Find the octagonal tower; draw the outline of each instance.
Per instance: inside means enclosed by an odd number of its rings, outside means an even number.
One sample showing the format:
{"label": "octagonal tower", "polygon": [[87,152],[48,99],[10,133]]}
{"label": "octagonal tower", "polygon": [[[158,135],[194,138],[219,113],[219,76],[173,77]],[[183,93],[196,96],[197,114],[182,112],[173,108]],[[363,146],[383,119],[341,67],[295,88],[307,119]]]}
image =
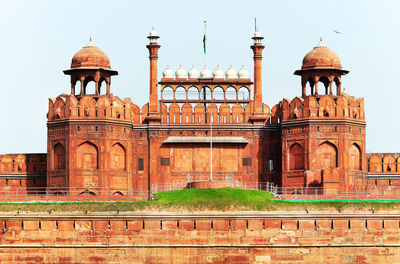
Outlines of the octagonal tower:
{"label": "octagonal tower", "polygon": [[[111,191],[110,195],[126,195],[129,186],[135,186],[132,170],[137,167],[136,160],[132,158],[133,143],[131,139],[132,135],[132,122],[140,123],[140,112],[139,107],[133,104],[130,99],[122,100],[110,93],[111,76],[118,75],[117,71],[111,69],[110,61],[107,55],[97,47],[91,41],[73,56],[70,69],[64,71],[65,75],[71,75],[71,94],[64,93],[55,98],[49,98],[48,125],[47,186],[61,190],[75,188],[79,193],[97,195],[105,188]],[[94,81],[94,89],[89,92],[88,87]],[[80,92],[76,93],[79,86]]]}
{"label": "octagonal tower", "polygon": [[[365,179],[366,164],[365,143],[365,126],[364,103],[363,98],[355,98],[341,91],[341,77],[349,72],[342,69],[339,57],[331,50],[321,42],[304,57],[301,69],[293,74],[301,76],[302,97],[297,97],[292,100],[284,99],[271,110],[277,112],[281,121],[282,153],[282,185],[288,187],[323,187],[328,192],[334,192],[339,189],[353,190],[363,188]],[[318,89],[319,82],[326,90],[320,94]],[[336,96],[334,92],[334,86],[336,86]]]}

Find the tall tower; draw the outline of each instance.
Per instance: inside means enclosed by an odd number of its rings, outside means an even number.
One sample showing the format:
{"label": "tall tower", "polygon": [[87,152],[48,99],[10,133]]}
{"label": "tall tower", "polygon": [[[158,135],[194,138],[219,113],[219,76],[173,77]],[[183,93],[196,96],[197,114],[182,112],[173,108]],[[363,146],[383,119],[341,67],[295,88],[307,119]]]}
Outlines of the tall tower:
{"label": "tall tower", "polygon": [[259,30],[257,29],[252,38],[255,43],[250,47],[253,51],[254,57],[253,55],[254,65],[254,91],[253,112],[251,118],[251,122],[258,124],[261,124],[265,122],[267,118],[263,110],[262,93],[262,53],[265,46],[261,44],[264,38]]}
{"label": "tall tower", "polygon": [[149,51],[150,69],[150,94],[149,103],[148,116],[144,119],[150,124],[156,124],[161,122],[161,119],[158,98],[158,88],[157,71],[158,51],[161,46],[156,42],[159,37],[157,33],[153,27],[147,38],[149,39],[149,44],[145,47],[147,47]]}

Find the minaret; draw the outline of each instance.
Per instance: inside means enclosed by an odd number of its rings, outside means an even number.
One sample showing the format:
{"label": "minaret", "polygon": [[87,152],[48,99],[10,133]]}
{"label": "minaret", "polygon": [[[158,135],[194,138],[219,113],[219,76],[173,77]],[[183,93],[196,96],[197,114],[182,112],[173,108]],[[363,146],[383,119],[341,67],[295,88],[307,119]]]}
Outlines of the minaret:
{"label": "minaret", "polygon": [[158,82],[157,75],[157,69],[158,51],[161,46],[157,44],[157,40],[159,37],[157,33],[153,27],[147,38],[149,39],[149,44],[145,47],[147,47],[149,51],[150,67],[150,90],[149,107],[149,111],[148,115],[146,119],[148,123],[160,123],[161,119],[159,111],[158,92],[158,88],[157,83]]}
{"label": "minaret", "polygon": [[265,47],[262,43],[263,38],[261,32],[257,29],[252,38],[255,43],[250,47],[253,51],[254,57],[253,55],[254,63],[254,94],[253,113],[251,119],[253,123],[264,123],[266,119],[264,112],[263,114],[262,91],[262,52]]}

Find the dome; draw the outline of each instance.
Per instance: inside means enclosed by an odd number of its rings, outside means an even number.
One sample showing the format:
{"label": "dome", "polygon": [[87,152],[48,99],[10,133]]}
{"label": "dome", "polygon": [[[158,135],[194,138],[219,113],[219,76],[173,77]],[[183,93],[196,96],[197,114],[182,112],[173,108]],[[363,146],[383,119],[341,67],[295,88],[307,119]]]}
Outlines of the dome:
{"label": "dome", "polygon": [[71,64],[71,68],[86,68],[86,67],[90,68],[94,67],[98,68],[102,68],[111,69],[110,62],[110,61],[107,55],[97,47],[96,47],[91,39],[90,40],[86,46],[85,46],[73,56]]}
{"label": "dome", "polygon": [[243,65],[242,66],[238,73],[238,78],[241,79],[248,79],[249,77],[249,73],[245,68]]}
{"label": "dome", "polygon": [[191,69],[190,69],[188,73],[188,77],[193,79],[194,78],[199,78],[199,71],[195,68],[194,64]]}
{"label": "dome", "polygon": [[235,71],[232,67],[231,65],[226,72],[225,75],[226,75],[226,79],[236,79],[237,77],[236,69]]}
{"label": "dome", "polygon": [[207,79],[211,79],[212,77],[212,73],[208,68],[206,65],[201,72],[200,74],[200,78]]}
{"label": "dome", "polygon": [[306,55],[303,59],[302,65],[302,69],[340,69],[342,68],[340,60],[337,54],[324,45],[321,39],[317,46],[315,47],[308,53]]}
{"label": "dome", "polygon": [[163,74],[162,72],[163,78],[174,78],[174,72],[170,67],[168,64],[167,66],[163,72]]}
{"label": "dome", "polygon": [[187,73],[185,69],[180,65],[178,69],[177,69],[175,73],[175,77],[178,79],[181,78],[185,78],[187,77]]}
{"label": "dome", "polygon": [[219,66],[218,64],[216,68],[213,72],[213,77],[216,79],[223,79],[224,77],[224,73],[223,71]]}

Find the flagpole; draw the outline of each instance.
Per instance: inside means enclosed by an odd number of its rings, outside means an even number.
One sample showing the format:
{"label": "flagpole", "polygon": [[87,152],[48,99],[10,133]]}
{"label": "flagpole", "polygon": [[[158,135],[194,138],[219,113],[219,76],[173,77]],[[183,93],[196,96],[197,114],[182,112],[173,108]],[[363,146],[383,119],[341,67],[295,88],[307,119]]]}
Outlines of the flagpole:
{"label": "flagpole", "polygon": [[205,25],[204,37],[205,39],[204,45],[205,59],[205,64],[207,67],[207,48],[206,44],[207,40],[207,25],[206,23],[208,22],[204,21]]}
{"label": "flagpole", "polygon": [[211,123],[210,136],[210,179],[212,182],[213,178],[213,172],[212,155],[212,148],[213,144],[212,137],[212,124],[213,122],[212,111],[210,107],[210,119]]}

